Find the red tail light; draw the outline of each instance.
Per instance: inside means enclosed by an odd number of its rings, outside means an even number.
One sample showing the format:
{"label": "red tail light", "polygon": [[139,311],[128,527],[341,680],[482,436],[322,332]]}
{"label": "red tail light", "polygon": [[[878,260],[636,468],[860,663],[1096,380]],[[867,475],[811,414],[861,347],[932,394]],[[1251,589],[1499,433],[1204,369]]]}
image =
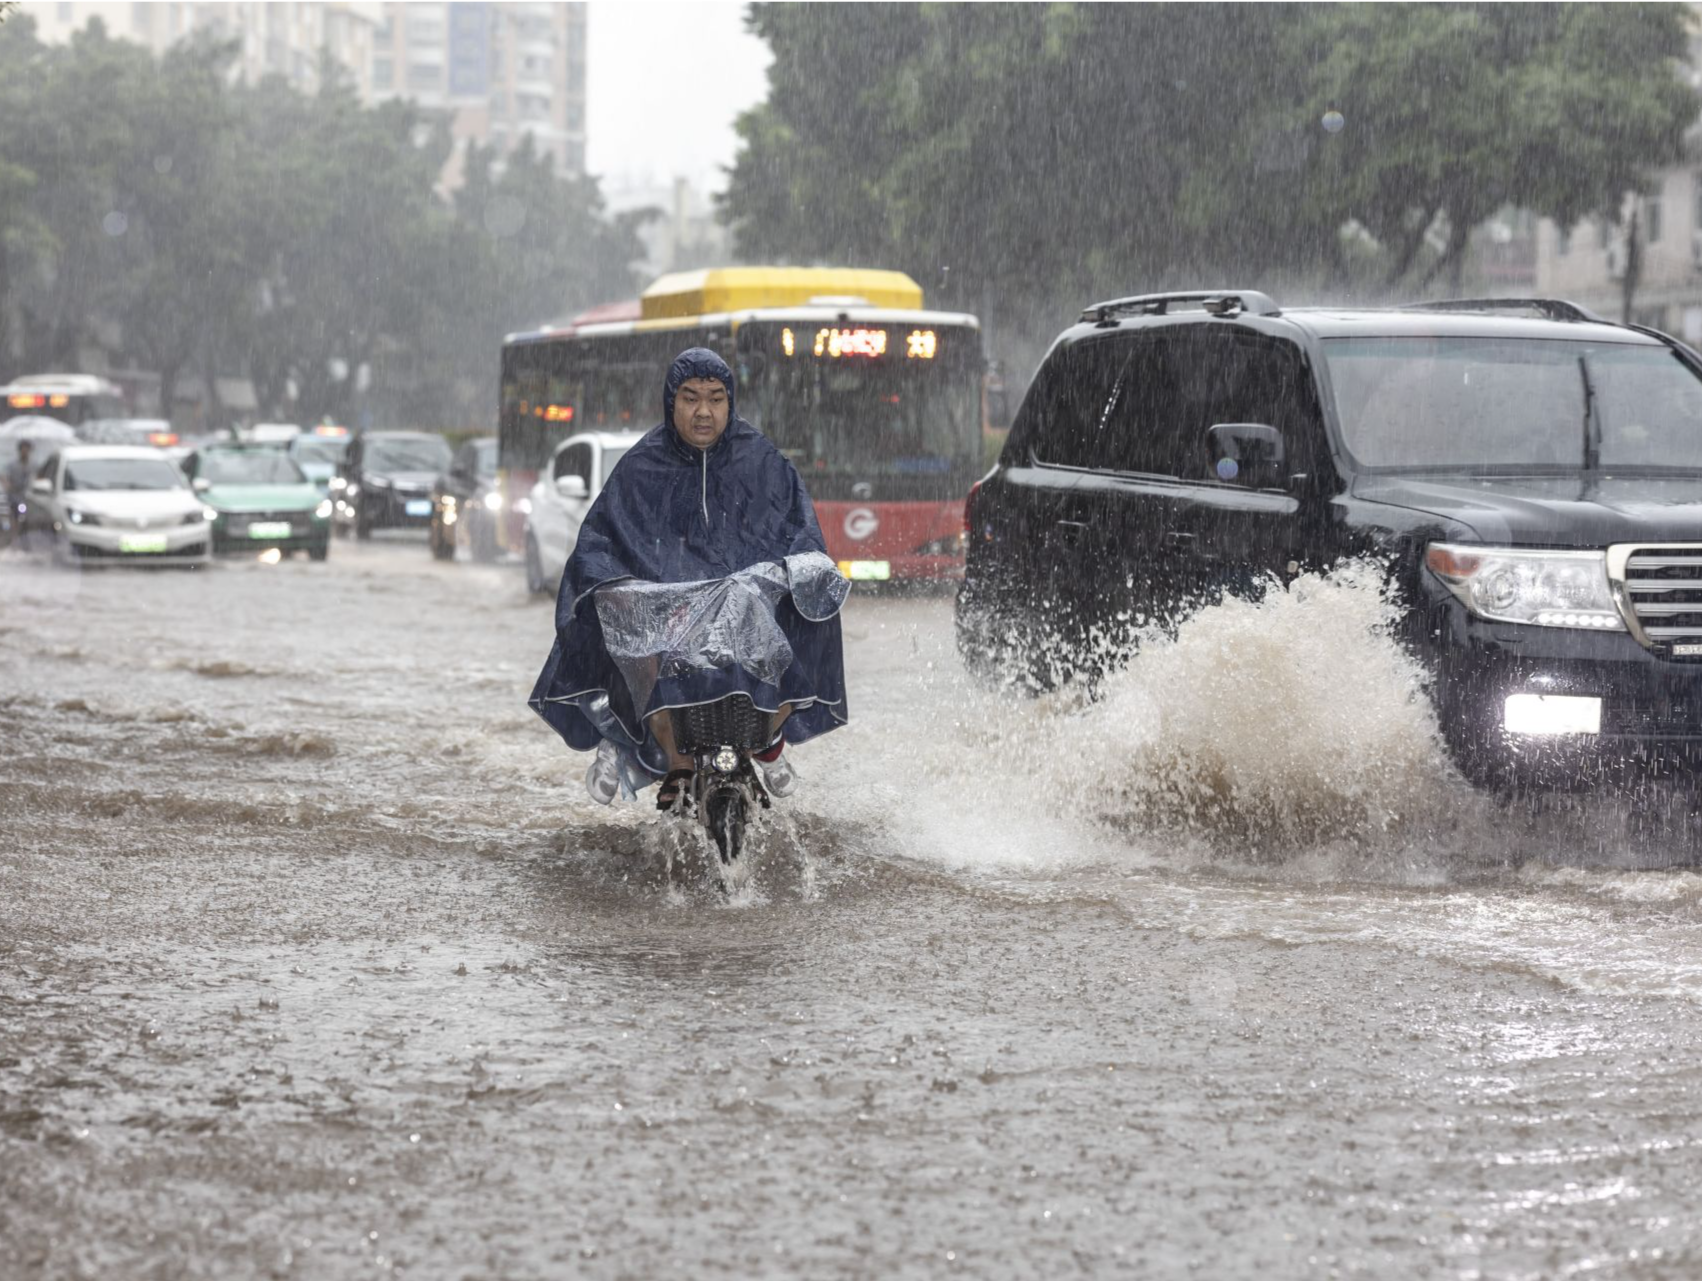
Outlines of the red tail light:
{"label": "red tail light", "polygon": [[972,533],[972,521],[971,510],[975,496],[982,484],[983,480],[978,480],[972,486],[964,503],[964,532],[966,537]]}

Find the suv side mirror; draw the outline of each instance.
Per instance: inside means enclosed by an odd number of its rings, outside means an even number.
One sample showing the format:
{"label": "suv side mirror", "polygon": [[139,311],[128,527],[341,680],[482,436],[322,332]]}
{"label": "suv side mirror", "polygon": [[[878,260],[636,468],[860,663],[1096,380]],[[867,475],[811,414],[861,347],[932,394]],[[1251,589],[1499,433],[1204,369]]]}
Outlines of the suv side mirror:
{"label": "suv side mirror", "polygon": [[1284,480],[1285,446],[1281,432],[1269,425],[1250,423],[1228,423],[1211,426],[1206,432],[1215,476],[1221,481],[1235,481],[1253,488],[1280,485]]}
{"label": "suv side mirror", "polygon": [[211,483],[207,478],[197,476],[192,479],[191,484],[195,492],[199,493],[203,493],[211,488]]}
{"label": "suv side mirror", "polygon": [[30,488],[31,493],[44,496],[51,496],[53,492],[53,483],[51,479],[38,476],[32,480]]}
{"label": "suv side mirror", "polygon": [[576,474],[570,474],[557,477],[555,481],[555,487],[561,498],[568,500],[580,500],[588,497],[588,489],[584,478]]}

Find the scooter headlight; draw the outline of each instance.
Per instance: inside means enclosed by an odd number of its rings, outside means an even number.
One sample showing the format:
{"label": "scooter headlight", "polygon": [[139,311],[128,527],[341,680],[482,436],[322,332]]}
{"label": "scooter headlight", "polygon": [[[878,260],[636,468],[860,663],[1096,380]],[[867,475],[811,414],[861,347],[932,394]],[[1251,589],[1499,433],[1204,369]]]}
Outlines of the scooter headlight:
{"label": "scooter headlight", "polygon": [[712,759],[712,765],[720,773],[730,774],[736,771],[739,765],[739,757],[737,752],[729,747],[722,747],[717,750]]}

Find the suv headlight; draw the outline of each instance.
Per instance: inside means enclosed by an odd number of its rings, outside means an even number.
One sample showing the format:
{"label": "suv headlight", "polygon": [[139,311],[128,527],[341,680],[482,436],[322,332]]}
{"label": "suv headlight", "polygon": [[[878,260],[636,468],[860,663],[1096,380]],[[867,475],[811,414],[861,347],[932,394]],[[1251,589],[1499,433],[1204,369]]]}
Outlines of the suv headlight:
{"label": "suv headlight", "polygon": [[102,523],[97,516],[92,513],[73,508],[67,510],[67,517],[72,524],[92,526],[97,526]]}
{"label": "suv headlight", "polygon": [[1543,551],[1454,544],[1430,544],[1425,562],[1474,616],[1488,620],[1540,626],[1626,631],[1612,594],[1603,551]]}

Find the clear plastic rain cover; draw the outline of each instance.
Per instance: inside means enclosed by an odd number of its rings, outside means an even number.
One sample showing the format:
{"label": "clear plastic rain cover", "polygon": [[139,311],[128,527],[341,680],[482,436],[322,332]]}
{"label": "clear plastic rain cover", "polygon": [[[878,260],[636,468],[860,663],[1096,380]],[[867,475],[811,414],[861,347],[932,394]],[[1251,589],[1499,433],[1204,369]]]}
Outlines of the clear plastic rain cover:
{"label": "clear plastic rain cover", "polygon": [[839,611],[850,585],[827,556],[814,552],[756,565],[725,578],[679,583],[658,583],[624,580],[597,588],[595,602],[607,650],[629,686],[636,707],[646,708],[658,678],[683,679],[739,668],[764,684],[777,685],[793,661],[793,651],[774,616],[777,605],[789,593],[800,615],[811,621],[822,621]]}

